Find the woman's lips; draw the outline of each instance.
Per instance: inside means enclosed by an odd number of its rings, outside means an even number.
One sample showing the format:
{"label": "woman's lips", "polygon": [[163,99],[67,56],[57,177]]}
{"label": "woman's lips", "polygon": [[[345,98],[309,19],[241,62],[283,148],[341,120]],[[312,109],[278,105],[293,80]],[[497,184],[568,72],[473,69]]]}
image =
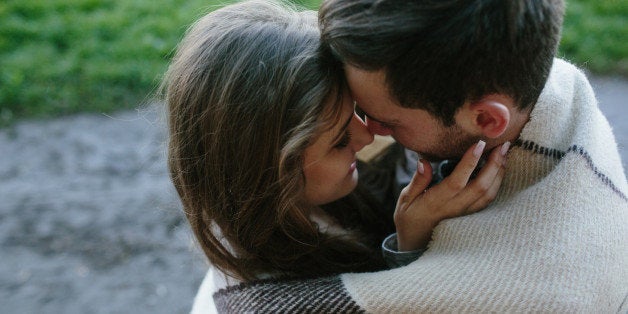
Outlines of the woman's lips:
{"label": "woman's lips", "polygon": [[355,171],[357,166],[357,162],[355,161],[350,165],[349,174],[351,174]]}

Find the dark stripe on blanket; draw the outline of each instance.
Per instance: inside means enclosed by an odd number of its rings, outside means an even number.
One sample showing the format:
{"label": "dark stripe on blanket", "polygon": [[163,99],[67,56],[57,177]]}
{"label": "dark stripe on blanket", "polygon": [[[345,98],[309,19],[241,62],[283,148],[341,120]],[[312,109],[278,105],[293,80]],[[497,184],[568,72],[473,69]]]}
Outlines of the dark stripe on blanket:
{"label": "dark stripe on blanket", "polygon": [[623,200],[628,201],[628,197],[623,193],[617,187],[607,176],[600,172],[593,162],[591,157],[584,148],[573,144],[565,153],[559,150],[541,146],[531,141],[523,141],[519,139],[514,144],[514,145],[537,154],[541,154],[554,159],[562,159],[567,153],[574,152],[585,158],[589,167],[593,170],[597,177],[605,184],[620,196]]}
{"label": "dark stripe on blanket", "polygon": [[339,276],[301,280],[296,279],[278,280],[265,280],[231,286],[218,290],[213,296],[216,307],[219,313],[366,313],[355,302],[344,288]]}
{"label": "dark stripe on blanket", "polygon": [[531,141],[523,141],[519,139],[515,141],[514,146],[518,146],[526,150],[532,151],[533,153],[545,155],[546,157],[550,157],[556,159],[562,159],[566,153],[556,149],[548,148],[541,146]]}

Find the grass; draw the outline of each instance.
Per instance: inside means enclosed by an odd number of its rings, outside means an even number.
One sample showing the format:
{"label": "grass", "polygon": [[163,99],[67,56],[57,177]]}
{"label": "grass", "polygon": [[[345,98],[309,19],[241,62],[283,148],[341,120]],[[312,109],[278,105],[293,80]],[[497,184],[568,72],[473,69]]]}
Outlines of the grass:
{"label": "grass", "polygon": [[5,122],[24,117],[45,117],[87,111],[107,112],[119,108],[131,108],[141,102],[157,83],[173,47],[188,23],[194,19],[206,5],[206,1],[161,1],[143,0],[125,1],[75,0],[29,1],[11,0],[0,4],[0,102],[0,119]]}
{"label": "grass", "polygon": [[567,0],[567,10],[563,30],[563,35],[559,51],[559,55],[586,69],[598,74],[615,74],[628,77],[628,1],[624,0]]}
{"label": "grass", "polygon": [[[148,99],[158,84],[176,44],[189,24],[205,12],[229,1],[189,0],[185,1],[165,0],[5,0],[0,3],[0,125],[7,125],[21,118],[44,118],[80,112],[108,112],[137,106]],[[568,8],[559,55],[595,73],[628,75],[628,0],[568,0]],[[320,0],[293,0],[310,8],[316,8]]]}

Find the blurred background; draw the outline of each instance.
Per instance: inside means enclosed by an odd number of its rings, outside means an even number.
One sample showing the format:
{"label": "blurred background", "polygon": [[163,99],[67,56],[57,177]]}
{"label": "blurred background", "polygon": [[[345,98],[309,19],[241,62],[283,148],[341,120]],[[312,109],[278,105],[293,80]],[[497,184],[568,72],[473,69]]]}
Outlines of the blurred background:
{"label": "blurred background", "polygon": [[[175,193],[169,182],[165,162],[165,131],[160,105],[153,96],[176,46],[188,26],[205,13],[231,1],[179,0],[3,0],[0,4],[0,255],[0,313],[116,313],[121,312],[184,313],[189,311],[192,299],[206,268],[203,256],[195,247]],[[559,55],[587,71],[600,100],[600,105],[614,128],[626,169],[627,118],[624,102],[628,95],[628,0],[567,0],[567,9]],[[321,1],[293,1],[315,10]]]}

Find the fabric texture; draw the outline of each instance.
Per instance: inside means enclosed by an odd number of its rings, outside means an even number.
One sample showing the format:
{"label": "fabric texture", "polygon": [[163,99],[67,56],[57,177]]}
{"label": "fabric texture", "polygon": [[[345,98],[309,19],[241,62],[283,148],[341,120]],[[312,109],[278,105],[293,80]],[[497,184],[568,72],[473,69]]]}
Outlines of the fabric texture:
{"label": "fabric texture", "polygon": [[362,309],[353,301],[344,288],[339,276],[302,280],[268,280],[232,286],[220,290],[213,295],[218,313],[365,313]]}
{"label": "fabric texture", "polygon": [[269,281],[245,284],[221,290],[214,294],[217,306],[225,312],[273,312],[272,306],[290,306],[290,312],[311,312],[315,305],[318,313],[342,312],[335,304],[345,304],[350,311],[378,313],[540,312],[561,313],[626,313],[628,309],[628,185],[610,126],[600,111],[592,90],[585,76],[569,63],[557,59],[544,90],[519,138],[512,147],[508,156],[507,172],[496,200],[484,210],[474,214],[443,221],[434,230],[432,240],[421,257],[406,266],[374,273],[344,274],[338,277],[311,280]]}
{"label": "fabric texture", "polygon": [[404,267],[372,274],[347,274],[342,276],[345,286],[357,303],[369,312],[382,313],[421,312],[578,312],[615,313],[625,307],[628,285],[628,220],[627,183],[611,128],[599,109],[592,90],[585,76],[573,66],[561,60],[556,60],[543,92],[519,138],[509,153],[506,175],[497,198],[488,208],[473,215],[446,220],[436,227],[427,251],[416,261]]}

